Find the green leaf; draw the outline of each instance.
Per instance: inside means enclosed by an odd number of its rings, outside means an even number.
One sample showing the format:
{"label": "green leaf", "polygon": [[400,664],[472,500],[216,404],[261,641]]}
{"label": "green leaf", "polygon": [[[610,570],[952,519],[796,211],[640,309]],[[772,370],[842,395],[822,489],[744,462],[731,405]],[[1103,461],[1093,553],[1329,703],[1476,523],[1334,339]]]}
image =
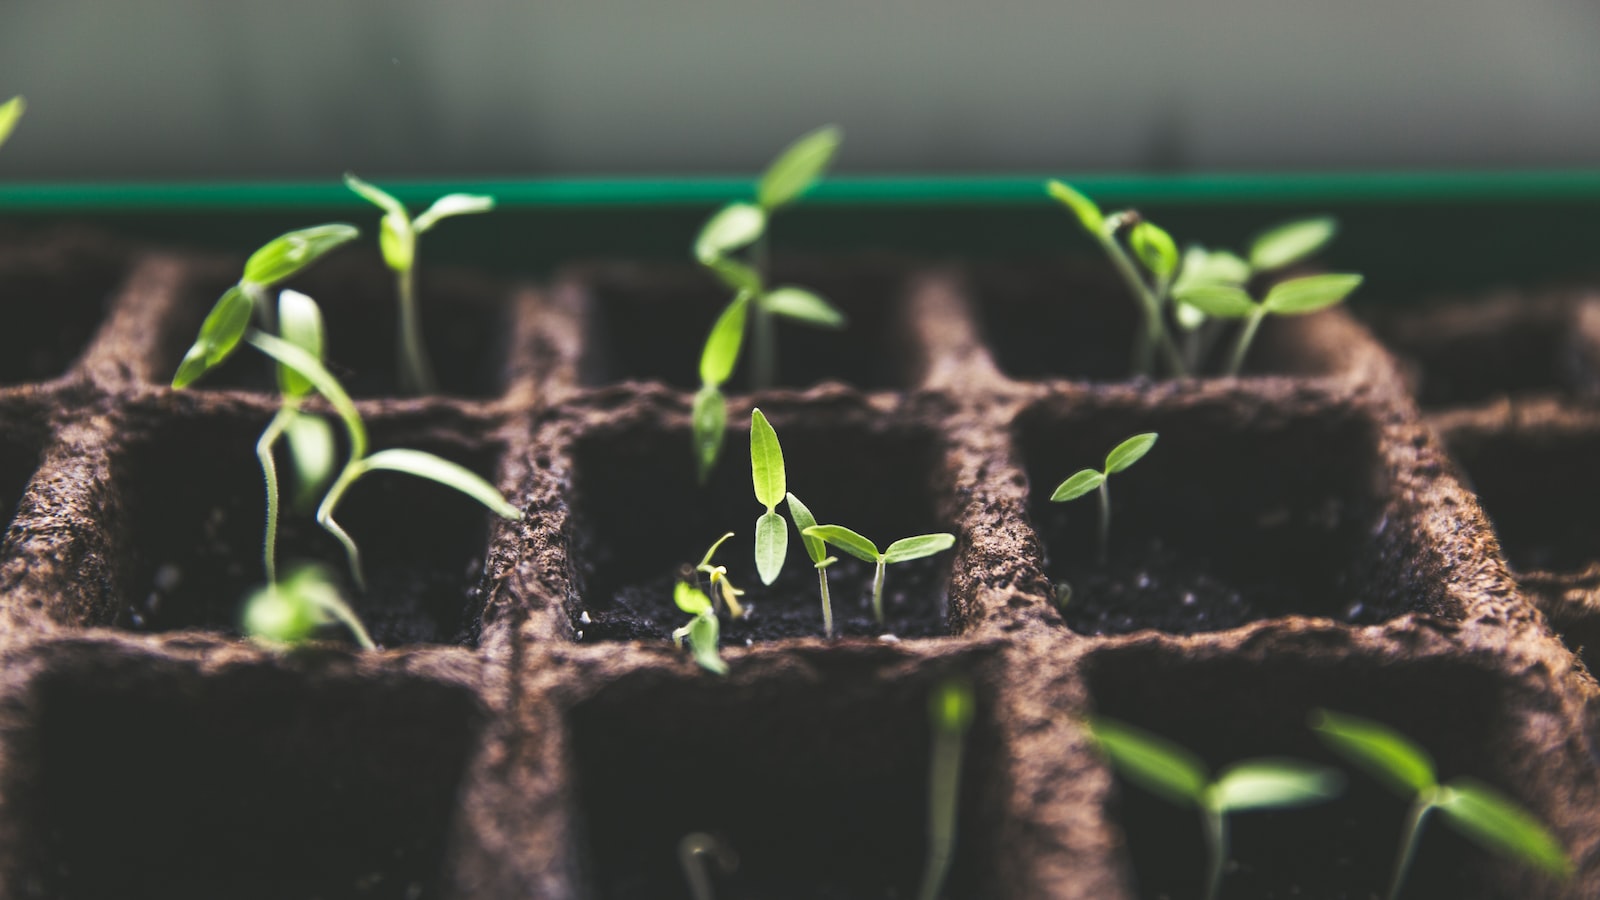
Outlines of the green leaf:
{"label": "green leaf", "polygon": [[964,678],[954,677],[942,681],[929,696],[930,719],[936,729],[957,736],[965,734],[974,718],[976,704],[971,683]]}
{"label": "green leaf", "polygon": [[417,233],[425,233],[444,218],[465,215],[486,213],[493,210],[496,202],[493,196],[456,193],[443,196],[438,199],[423,213],[416,218],[412,224]]}
{"label": "green leaf", "polygon": [[1148,221],[1141,221],[1130,231],[1129,244],[1143,264],[1161,281],[1168,281],[1176,271],[1179,261],[1178,249],[1175,242],[1165,230]]}
{"label": "green leaf", "polygon": [[704,615],[712,612],[714,608],[713,603],[703,591],[685,582],[676,582],[674,593],[674,601],[678,608],[689,615]]}
{"label": "green leaf", "polygon": [[1053,198],[1067,206],[1075,215],[1084,229],[1094,236],[1099,237],[1104,225],[1104,216],[1098,206],[1090,199],[1061,181],[1052,180],[1047,183],[1047,191]]}
{"label": "green leaf", "polygon": [[777,504],[783,500],[786,493],[786,480],[782,450],[777,435],[760,409],[752,409],[750,453],[755,497],[771,513]]}
{"label": "green leaf", "polygon": [[1208,317],[1204,312],[1196,307],[1179,302],[1174,306],[1174,318],[1179,327],[1185,331],[1191,332],[1198,328],[1206,322]]}
{"label": "green leaf", "polygon": [[1235,254],[1225,251],[1209,251],[1198,245],[1191,245],[1186,251],[1176,286],[1191,287],[1201,284],[1223,284],[1242,286],[1249,281],[1252,274],[1249,265]]}
{"label": "green leaf", "polygon": [[1089,732],[1114,766],[1129,779],[1172,802],[1197,806],[1202,803],[1208,780],[1205,768],[1198,758],[1179,746],[1146,731],[1114,720],[1096,717],[1087,722]]}
{"label": "green leaf", "polygon": [[706,384],[695,395],[692,413],[693,442],[699,480],[702,484],[707,480],[719,457],[726,430],[726,406],[724,397],[716,385]]}
{"label": "green leaf", "polygon": [[821,563],[827,555],[825,542],[818,538],[806,534],[806,530],[817,525],[815,518],[807,507],[791,492],[787,494],[786,498],[790,516],[797,530],[801,533],[803,546],[813,563]]}
{"label": "green leaf", "polygon": [[1341,302],[1363,282],[1363,276],[1355,274],[1323,274],[1292,279],[1278,283],[1271,288],[1262,304],[1269,312],[1281,315],[1290,315],[1311,313]]}
{"label": "green leaf", "polygon": [[1395,730],[1372,720],[1318,709],[1312,714],[1311,727],[1330,748],[1404,796],[1413,797],[1436,787],[1436,772],[1432,759],[1423,749]]}
{"label": "green leaf", "polygon": [[747,203],[733,203],[721,209],[708,220],[702,228],[695,243],[695,255],[698,260],[707,264],[756,241],[764,231],[767,216],[760,207]]}
{"label": "green leaf", "polygon": [[728,671],[726,663],[721,659],[718,649],[720,637],[720,624],[715,615],[699,615],[690,623],[688,639],[696,662],[704,669],[718,675],[726,675]]}
{"label": "green leaf", "polygon": [[395,197],[378,187],[347,171],[344,175],[344,183],[348,188],[379,208],[387,215],[395,215],[409,222],[409,215],[403,204]]}
{"label": "green leaf", "polygon": [[842,138],[842,133],[837,126],[828,125],[808,133],[789,145],[768,168],[760,180],[758,187],[758,202],[764,210],[772,211],[797,199],[813,186],[829,166]]}
{"label": "green leaf", "polygon": [[769,312],[820,327],[836,329],[846,326],[846,317],[817,294],[798,287],[786,286],[773,289],[760,301]]}
{"label": "green leaf", "polygon": [[380,250],[387,266],[393,271],[402,272],[409,270],[414,265],[416,240],[411,221],[402,213],[389,213],[380,220],[379,238]]}
{"label": "green leaf", "polygon": [[895,541],[888,546],[883,553],[883,561],[887,564],[894,564],[931,556],[949,549],[955,544],[955,535],[947,533],[939,533],[909,537]]}
{"label": "green leaf", "polygon": [[383,470],[399,472],[432,481],[460,492],[482,504],[501,517],[514,520],[523,519],[523,513],[507,501],[493,485],[464,466],[427,452],[408,448],[396,448],[376,452],[360,461],[362,468],[368,471]]}
{"label": "green leaf", "polygon": [[272,240],[258,250],[247,260],[241,281],[264,287],[271,287],[301,271],[329,252],[359,236],[359,230],[348,224],[334,223],[315,226],[286,233]]}
{"label": "green leaf", "polygon": [[1083,469],[1068,478],[1057,486],[1050,499],[1054,502],[1063,502],[1073,500],[1099,488],[1105,480],[1105,475],[1101,472],[1091,469]]}
{"label": "green leaf", "polygon": [[1459,830],[1482,845],[1521,859],[1559,877],[1570,877],[1572,865],[1562,845],[1538,819],[1518,804],[1484,784],[1465,778],[1450,782],[1436,805]]}
{"label": "green leaf", "polygon": [[[312,298],[298,291],[286,289],[280,292],[278,318],[280,332],[284,340],[298,347],[315,358],[322,359],[324,351],[323,320],[318,306]],[[298,399],[310,394],[314,387],[306,378],[288,367],[280,364],[277,368],[280,390],[285,396]]]}
{"label": "green leaf", "polygon": [[12,133],[26,108],[26,101],[20,94],[0,105],[0,145],[4,144]]}
{"label": "green leaf", "polygon": [[780,574],[786,558],[788,534],[787,525],[784,519],[775,512],[770,511],[760,516],[756,522],[755,541],[755,560],[759,577],[766,586],[772,584]]}
{"label": "green leaf", "polygon": [[722,544],[735,536],[735,533],[730,531],[725,533],[710,545],[696,570],[709,569],[713,557]]}
{"label": "green leaf", "polygon": [[275,585],[268,584],[253,591],[247,598],[242,619],[242,629],[248,637],[265,643],[294,645],[308,640],[319,626],[327,623],[326,614],[303,593],[294,589],[287,580]]}
{"label": "green leaf", "polygon": [[1282,224],[1264,232],[1255,238],[1250,249],[1250,262],[1256,271],[1269,271],[1283,268],[1305,260],[1322,250],[1337,233],[1337,221],[1331,217],[1316,217]]}
{"label": "green leaf", "polygon": [[700,361],[700,377],[704,385],[720,386],[730,378],[738,360],[742,345],[751,293],[741,291],[718,317],[707,338]]}
{"label": "green leaf", "polygon": [[1172,297],[1182,305],[1197,309],[1209,316],[1221,319],[1244,319],[1255,313],[1256,303],[1243,288],[1232,285],[1217,283],[1202,283],[1182,286],[1174,289]]}
{"label": "green leaf", "polygon": [[234,351],[249,328],[254,309],[253,302],[237,284],[225,292],[204,320],[195,342],[187,352],[174,376],[172,387],[183,389],[226,360]]}
{"label": "green leaf", "polygon": [[1343,788],[1344,778],[1337,770],[1292,759],[1257,759],[1238,763],[1223,771],[1209,792],[1210,800],[1220,812],[1232,812],[1268,808],[1292,808],[1323,802],[1337,796]]}
{"label": "green leaf", "polygon": [[1155,444],[1158,438],[1158,433],[1144,433],[1127,438],[1110,451],[1105,460],[1105,473],[1110,474],[1122,472],[1143,458]]}
{"label": "green leaf", "polygon": [[804,535],[817,538],[859,559],[876,564],[880,557],[875,545],[864,537],[846,527],[837,525],[820,525],[803,530]]}
{"label": "green leaf", "polygon": [[725,285],[737,291],[759,295],[763,289],[763,282],[759,273],[751,267],[731,258],[718,257],[703,262]]}
{"label": "green leaf", "polygon": [[328,421],[314,415],[300,413],[290,418],[284,431],[296,480],[295,496],[297,505],[304,506],[312,505],[333,476],[336,463],[336,447],[332,427]]}
{"label": "green leaf", "polygon": [[359,458],[365,455],[367,439],[365,426],[353,401],[335,377],[327,371],[320,361],[295,345],[274,336],[253,330],[246,338],[249,343],[278,362],[290,367],[308,379],[321,395],[332,405],[350,433],[352,458]]}

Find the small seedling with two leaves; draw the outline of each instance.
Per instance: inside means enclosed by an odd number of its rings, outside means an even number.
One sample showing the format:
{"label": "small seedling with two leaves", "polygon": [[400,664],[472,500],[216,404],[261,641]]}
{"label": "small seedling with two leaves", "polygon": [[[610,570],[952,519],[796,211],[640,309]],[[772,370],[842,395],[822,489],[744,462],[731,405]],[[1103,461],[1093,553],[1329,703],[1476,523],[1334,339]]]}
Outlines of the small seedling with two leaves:
{"label": "small seedling with two leaves", "polygon": [[1050,499],[1054,502],[1068,502],[1098,489],[1100,506],[1099,535],[1099,561],[1103,566],[1108,558],[1110,515],[1109,480],[1111,475],[1126,470],[1145,456],[1158,440],[1158,433],[1143,433],[1125,439],[1108,453],[1103,470],[1083,469],[1069,477],[1056,488]]}
{"label": "small seedling with two leaves", "polygon": [[1397,900],[1420,840],[1423,822],[1431,811],[1438,810],[1452,827],[1483,846],[1508,855],[1561,879],[1571,876],[1572,864],[1560,843],[1532,814],[1500,793],[1472,779],[1459,778],[1440,785],[1433,760],[1421,747],[1391,728],[1372,720],[1318,709],[1312,716],[1311,726],[1329,747],[1376,778],[1391,790],[1411,800],[1387,897]]}
{"label": "small seedling with two leaves", "polygon": [[720,637],[720,625],[713,603],[706,593],[686,582],[678,581],[674,591],[674,601],[679,609],[693,617],[687,624],[673,631],[672,639],[680,649],[686,637],[695,660],[704,669],[718,675],[727,675],[728,667],[721,657],[718,648]]}
{"label": "small seedling with two leaves", "polygon": [[955,535],[948,533],[925,534],[896,540],[881,552],[873,542],[847,527],[831,524],[808,527],[801,533],[805,536],[818,539],[852,556],[875,565],[872,593],[872,604],[875,620],[879,626],[884,625],[883,594],[885,570],[888,565],[921,559],[950,549],[955,544]]}
{"label": "small seedling with two leaves", "polygon": [[680,839],[678,846],[678,858],[690,890],[692,900],[714,900],[711,869],[713,865],[724,876],[733,874],[738,869],[739,859],[737,853],[725,842],[710,834],[702,832],[692,832]]}
{"label": "small seedling with two leaves", "polygon": [[967,735],[974,717],[975,705],[972,684],[964,678],[956,677],[942,681],[928,697],[933,746],[929,774],[928,854],[918,896],[919,900],[937,900],[953,860],[957,835],[956,822],[960,789],[960,776]]}
{"label": "small seedling with two leaves", "polygon": [[1127,778],[1168,801],[1195,809],[1200,814],[1208,852],[1205,899],[1216,900],[1229,854],[1228,815],[1238,812],[1302,807],[1333,799],[1343,788],[1343,776],[1335,770],[1292,759],[1262,758],[1234,763],[1212,778],[1203,763],[1189,751],[1153,734],[1113,719],[1095,717],[1087,723],[1088,731],[1114,767]]}
{"label": "small seedling with two leaves", "polygon": [[384,211],[380,224],[380,248],[386,264],[396,274],[399,320],[397,339],[398,383],[402,391],[423,394],[437,392],[438,384],[423,340],[415,282],[415,266],[418,238],[444,218],[455,216],[488,212],[494,208],[494,197],[465,194],[450,194],[439,198],[425,211],[413,219],[402,203],[390,194],[348,172],[343,178],[350,189]]}

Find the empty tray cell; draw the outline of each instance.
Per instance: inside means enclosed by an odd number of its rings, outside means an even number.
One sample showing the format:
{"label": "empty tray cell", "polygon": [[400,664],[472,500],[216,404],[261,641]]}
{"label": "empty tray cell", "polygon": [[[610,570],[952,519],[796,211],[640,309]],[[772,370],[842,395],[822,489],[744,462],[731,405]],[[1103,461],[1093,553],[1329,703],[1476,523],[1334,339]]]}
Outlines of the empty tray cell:
{"label": "empty tray cell", "polygon": [[[578,276],[588,297],[586,345],[580,360],[580,379],[587,385],[603,385],[629,380],[658,380],[679,388],[698,388],[700,355],[714,322],[733,297],[733,292],[702,269],[685,266],[615,266],[585,270]],[[804,387],[832,379],[866,390],[904,387],[909,377],[896,313],[905,290],[904,271],[888,263],[789,264],[780,259],[769,282],[773,287],[795,285],[819,294],[848,318],[844,329],[822,328],[775,316],[777,387]],[[747,390],[755,344],[755,312],[751,311],[738,367],[727,389]]]}
{"label": "empty tray cell", "polygon": [[[823,897],[850,900],[914,896],[925,863],[931,738],[925,698],[935,681],[924,674],[858,660],[795,679],[768,677],[743,685],[695,676],[685,678],[658,671],[636,672],[605,687],[570,711],[571,755],[592,896],[609,900],[691,898],[677,854],[680,840],[692,833],[712,834],[738,854],[738,871],[714,880],[717,898],[779,900]],[[956,849],[945,898],[995,897],[990,836],[995,833],[1004,778],[986,691],[979,690],[976,717],[966,739],[958,808]]]}
{"label": "empty tray cell", "polygon": [[297,897],[415,900],[441,896],[458,787],[476,742],[480,713],[471,693],[455,687],[402,677],[371,684],[327,673],[307,675],[260,665],[204,675],[158,660],[128,659],[112,663],[75,661],[39,677],[29,702],[37,715],[8,752],[8,809],[20,831],[19,871],[9,873],[10,895],[82,900],[136,897],[256,900]]}
{"label": "empty tray cell", "polygon": [[128,261],[120,246],[107,240],[71,231],[51,237],[7,243],[0,253],[0,385],[45,381],[64,374],[82,353],[94,335],[111,300],[128,274]]}
{"label": "empty tray cell", "polygon": [[[707,486],[698,486],[687,427],[640,420],[583,437],[575,446],[571,556],[579,607],[571,611],[585,640],[626,639],[664,640],[688,619],[672,602],[674,584],[686,567],[692,570],[712,543],[727,531],[736,533],[718,551],[714,563],[726,566],[732,584],[746,591],[747,617],[723,621],[723,645],[823,634],[818,577],[790,521],[787,562],[772,586],[762,586],[754,567],[754,523],[764,509],[754,498],[749,460],[748,424],[732,423],[721,462]],[[788,485],[821,523],[844,524],[883,547],[899,537],[953,530],[936,518],[933,496],[940,457],[935,436],[917,427],[830,422],[826,415],[774,417],[773,421],[783,446]],[[874,566],[844,554],[828,571],[836,633],[920,637],[947,633],[947,588],[954,553],[949,552],[887,567],[883,598],[886,626],[874,622],[870,601]],[[786,503],[777,510],[789,522]]]}
{"label": "empty tray cell", "polygon": [[[1070,628],[1083,634],[1115,634],[1150,628],[1179,633],[1223,630],[1258,619],[1297,614],[1369,623],[1395,616],[1434,594],[1433,587],[1410,584],[1402,552],[1416,525],[1388,515],[1376,426],[1362,410],[1333,401],[1281,405],[1243,394],[1224,394],[1154,405],[1107,403],[1045,404],[1023,413],[1017,431],[1028,472],[1030,515],[1043,545],[1045,572],[1065,600],[1061,614]],[[1158,432],[1159,440],[1142,460],[1109,478],[1110,520],[1107,563],[1099,562],[1099,498],[1094,492],[1063,504],[1049,501],[1057,486],[1080,469],[1102,467],[1107,453],[1126,437],[1145,432]]]}
{"label": "empty tray cell", "polygon": [[[320,305],[325,319],[327,367],[354,397],[398,396],[398,304],[394,274],[379,263],[358,258],[369,250],[365,246],[322,261],[285,285],[308,294]],[[428,354],[442,394],[473,399],[494,399],[505,393],[513,320],[511,290],[495,281],[423,265],[418,274],[419,317]],[[206,313],[238,275],[238,267],[212,267],[213,276],[193,278],[175,327],[181,333],[178,354],[166,369],[173,372]],[[199,383],[200,388],[277,391],[272,369],[264,355],[247,347]],[[275,304],[278,290],[268,292]]]}
{"label": "empty tray cell", "polygon": [[[1318,707],[1378,721],[1406,735],[1432,755],[1441,781],[1466,776],[1488,784],[1547,817],[1563,799],[1540,794],[1538,767],[1574,769],[1558,776],[1570,785],[1580,779],[1577,765],[1548,726],[1557,702],[1522,689],[1469,661],[1436,658],[1397,660],[1390,650],[1355,657],[1348,648],[1326,645],[1321,652],[1280,657],[1233,653],[1191,654],[1144,645],[1094,655],[1086,670],[1094,714],[1126,722],[1189,749],[1215,774],[1234,762],[1261,757],[1289,757],[1335,768],[1347,775],[1343,794],[1328,803],[1291,810],[1239,812],[1229,818],[1233,847],[1220,894],[1239,900],[1296,897],[1312,900],[1383,896],[1393,870],[1410,798],[1400,796],[1325,747],[1309,727],[1309,714]],[[1125,852],[1138,898],[1200,898],[1207,857],[1198,814],[1120,778],[1108,812],[1126,840]],[[1436,813],[1427,823],[1402,896],[1472,898],[1549,896],[1558,885],[1467,840]]]}
{"label": "empty tray cell", "polygon": [[[255,443],[266,421],[233,415],[172,418],[122,452],[112,475],[124,500],[117,546],[121,547],[119,625],[136,630],[165,631],[196,628],[236,634],[244,596],[265,580],[262,553],[265,516],[264,479],[255,454]],[[475,501],[435,483],[392,472],[372,472],[350,489],[336,516],[361,549],[367,592],[355,592],[341,545],[314,522],[315,503],[296,505],[294,480],[285,449],[279,445],[278,465],[283,500],[277,556],[281,572],[300,562],[323,562],[346,588],[347,597],[378,644],[475,642],[484,598],[481,585],[490,514]],[[437,453],[492,479],[495,454],[487,446],[444,442],[442,428],[423,441],[416,430],[394,435],[371,423],[374,448],[405,446]],[[328,637],[343,638],[341,629],[329,629]]]}

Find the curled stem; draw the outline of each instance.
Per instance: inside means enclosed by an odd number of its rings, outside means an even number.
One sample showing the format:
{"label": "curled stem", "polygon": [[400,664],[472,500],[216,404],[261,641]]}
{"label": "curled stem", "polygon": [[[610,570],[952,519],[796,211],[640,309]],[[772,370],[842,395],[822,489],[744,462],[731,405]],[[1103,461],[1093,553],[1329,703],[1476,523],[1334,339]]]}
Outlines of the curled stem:
{"label": "curled stem", "polygon": [[278,410],[258,440],[256,447],[256,453],[264,476],[266,500],[266,517],[263,547],[263,561],[268,585],[277,584],[276,547],[280,502],[280,495],[273,450],[276,443],[295,414],[295,408],[286,401],[285,405]]}

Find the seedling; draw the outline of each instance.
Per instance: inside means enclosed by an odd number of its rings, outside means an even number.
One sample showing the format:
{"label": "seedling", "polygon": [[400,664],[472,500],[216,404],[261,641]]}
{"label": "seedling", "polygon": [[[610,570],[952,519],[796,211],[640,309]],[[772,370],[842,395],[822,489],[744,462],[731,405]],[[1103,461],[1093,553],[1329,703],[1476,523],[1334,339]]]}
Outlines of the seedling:
{"label": "seedling", "polygon": [[838,525],[819,525],[804,529],[802,535],[819,539],[857,558],[875,564],[872,598],[872,604],[876,622],[881,626],[885,623],[882,605],[883,584],[887,565],[915,560],[930,556],[951,548],[955,542],[955,535],[947,533],[927,534],[900,539],[892,543],[882,552],[869,540],[848,528]]}
{"label": "seedling", "polygon": [[242,623],[245,635],[269,645],[297,645],[309,639],[319,627],[337,622],[344,625],[363,649],[375,649],[375,645],[359,619],[343,599],[337,586],[324,568],[318,565],[303,565],[292,569],[283,579],[268,583],[254,591],[246,601]]}
{"label": "seedling", "polygon": [[686,636],[696,662],[704,669],[718,675],[725,675],[729,669],[719,655],[720,625],[712,602],[704,592],[685,582],[680,581],[675,585],[674,602],[684,612],[694,617],[687,624],[673,631],[672,636],[675,645],[681,648]]}
{"label": "seedling", "polygon": [[817,525],[815,518],[807,507],[792,492],[785,495],[791,519],[802,536],[802,542],[818,574],[820,595],[825,635],[830,640],[834,635],[832,611],[827,570],[838,558],[827,554],[826,543],[821,539],[807,535],[806,530]]}
{"label": "seedling", "polygon": [[0,105],[0,145],[4,144],[10,136],[26,108],[26,102],[21,95],[14,97]]}
{"label": "seedling", "polygon": [[695,571],[708,577],[708,593],[714,604],[719,600],[726,605],[732,618],[740,618],[745,614],[737,598],[745,592],[734,587],[728,579],[726,566],[712,566],[713,555],[723,543],[734,536],[734,532],[728,532],[714,542],[706,552],[702,560],[696,567]]}
{"label": "seedling", "polygon": [[776,511],[776,505],[786,497],[786,480],[782,450],[775,432],[759,408],[752,410],[751,433],[751,463],[755,498],[767,509],[756,521],[754,551],[758,574],[764,585],[771,585],[779,575],[786,557],[788,532],[787,524]]}
{"label": "seedling", "polygon": [[678,854],[693,900],[714,900],[710,868],[706,863],[707,859],[724,875],[731,875],[738,868],[738,857],[731,847],[714,836],[703,832],[694,832],[684,836],[678,844]]}
{"label": "seedling", "polygon": [[349,188],[384,211],[380,224],[380,248],[386,264],[396,275],[399,311],[398,350],[398,382],[401,390],[413,393],[433,393],[438,390],[437,381],[423,341],[415,284],[415,265],[418,237],[446,217],[487,212],[494,208],[494,197],[465,194],[449,194],[438,199],[423,213],[412,219],[404,205],[388,193],[347,172],[343,179]]}
{"label": "seedling", "polygon": [[1572,865],[1560,843],[1530,812],[1500,793],[1470,778],[1457,778],[1446,784],[1439,784],[1433,760],[1422,748],[1389,727],[1371,720],[1318,709],[1312,716],[1311,725],[1326,745],[1397,793],[1410,798],[1412,803],[1402,831],[1400,849],[1386,897],[1397,900],[1420,839],[1422,825],[1429,812],[1437,809],[1455,829],[1488,849],[1502,852],[1559,878],[1570,877]]}
{"label": "seedling", "polygon": [[966,736],[972,722],[975,706],[971,684],[960,678],[952,678],[941,683],[929,697],[929,712],[932,729],[933,746],[929,774],[929,803],[928,856],[918,900],[936,900],[947,876],[954,854],[961,768]]}
{"label": "seedling", "polygon": [[1144,457],[1158,440],[1158,433],[1143,433],[1125,439],[1108,453],[1103,470],[1083,469],[1068,478],[1057,487],[1050,498],[1052,502],[1067,502],[1083,496],[1098,489],[1100,505],[1099,536],[1099,563],[1104,566],[1108,559],[1110,515],[1109,480],[1111,475],[1125,470]]}
{"label": "seedling", "polygon": [[1240,372],[1251,344],[1261,324],[1268,315],[1304,315],[1324,309],[1343,301],[1363,282],[1363,276],[1354,274],[1321,274],[1289,279],[1273,285],[1258,304],[1243,287],[1219,282],[1197,284],[1178,289],[1174,295],[1183,305],[1200,310],[1207,316],[1220,320],[1237,319],[1244,322],[1230,355],[1225,374],[1235,376]]}
{"label": "seedling", "polygon": [[1112,719],[1096,717],[1088,722],[1088,731],[1110,761],[1125,777],[1172,803],[1192,807],[1200,813],[1208,854],[1205,899],[1212,900],[1218,895],[1229,850],[1228,814],[1253,810],[1296,808],[1327,801],[1342,791],[1343,776],[1335,770],[1292,759],[1260,758],[1234,763],[1213,779],[1204,765],[1194,754],[1153,734]]}

